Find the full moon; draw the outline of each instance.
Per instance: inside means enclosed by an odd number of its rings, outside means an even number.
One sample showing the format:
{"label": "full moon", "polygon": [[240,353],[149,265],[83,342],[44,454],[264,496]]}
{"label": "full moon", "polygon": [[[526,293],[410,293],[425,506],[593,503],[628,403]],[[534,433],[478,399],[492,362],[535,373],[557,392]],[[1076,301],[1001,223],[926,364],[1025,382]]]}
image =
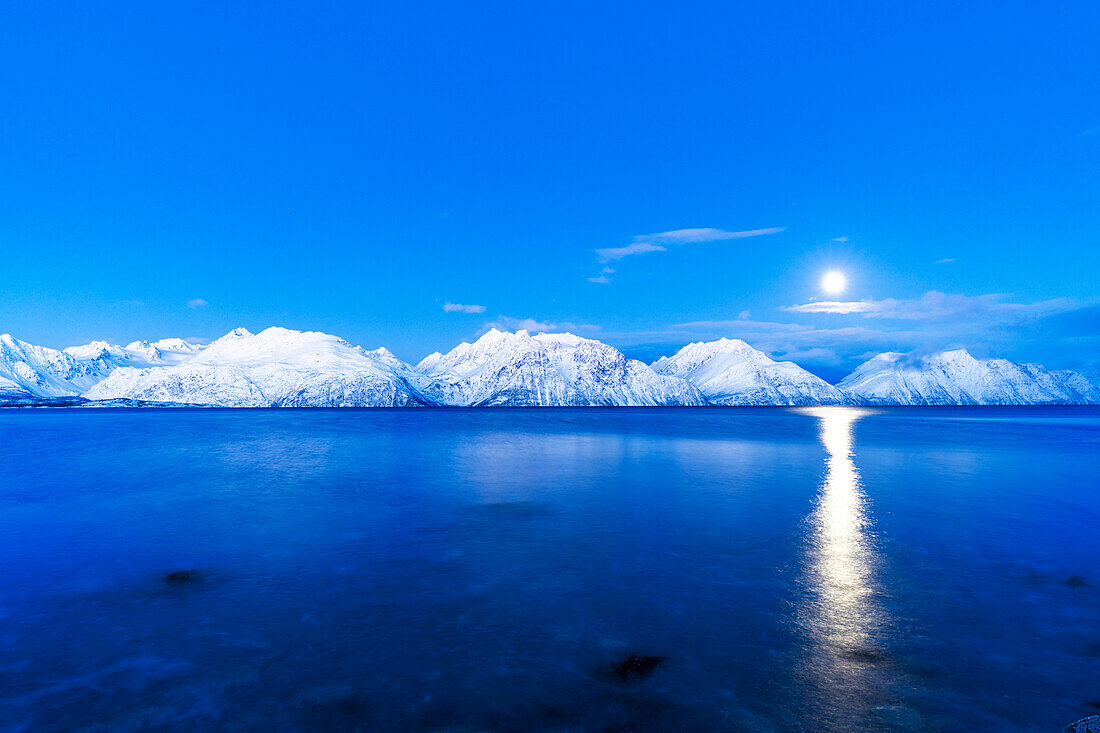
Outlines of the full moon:
{"label": "full moon", "polygon": [[821,279],[821,287],[824,292],[834,295],[842,293],[845,289],[847,284],[847,279],[844,273],[836,270],[825,272]]}

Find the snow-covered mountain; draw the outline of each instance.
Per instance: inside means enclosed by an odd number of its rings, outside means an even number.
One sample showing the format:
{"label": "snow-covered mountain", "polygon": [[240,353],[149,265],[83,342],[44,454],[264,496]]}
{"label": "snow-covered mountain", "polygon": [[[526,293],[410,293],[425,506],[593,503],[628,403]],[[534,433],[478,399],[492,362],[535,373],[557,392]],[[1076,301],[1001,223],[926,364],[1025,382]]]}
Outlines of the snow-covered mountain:
{"label": "snow-covered mountain", "polygon": [[671,357],[663,357],[652,363],[652,368],[658,373],[684,379],[694,384],[711,403],[721,405],[829,405],[854,404],[854,398],[791,362],[776,362],[763,352],[753,348],[742,340],[723,338],[716,341],[691,343]]}
{"label": "snow-covered mountain", "polygon": [[94,361],[82,361],[63,351],[33,345],[19,340],[5,333],[0,338],[0,396],[32,396],[48,398],[78,396],[105,377],[114,367]]}
{"label": "snow-covered mountain", "polygon": [[[273,327],[256,334],[238,328],[187,358],[181,358],[173,365],[147,368],[121,367],[83,394],[89,400],[122,399],[238,407],[360,407],[421,405],[422,401],[408,380],[421,377],[385,350],[367,351],[332,335]],[[164,353],[160,346],[150,345],[156,350]]]}
{"label": "snow-covered mountain", "polygon": [[187,404],[238,407],[287,406],[597,406],[891,404],[914,405],[1100,404],[1100,386],[1086,375],[997,359],[976,359],[963,349],[921,356],[886,353],[867,361],[835,387],[790,362],[777,362],[738,339],[693,343],[649,366],[628,358],[608,344],[574,335],[490,330],[473,343],[462,343],[446,354],[433,353],[414,368],[383,348],[365,350],[329,334],[270,328],[256,335],[239,328],[204,347],[174,338],[116,346],[103,341],[58,350],[34,345],[0,334],[0,404],[71,404],[91,399],[99,404]]}
{"label": "snow-covered mountain", "polygon": [[1100,390],[1081,375],[1070,371],[1051,371],[1034,364],[1018,364],[1002,359],[977,359],[964,350],[959,349],[915,357],[893,352],[878,355],[861,365],[837,386],[871,404],[916,405],[996,405],[1061,404],[1100,404]]}
{"label": "snow-covered mountain", "polygon": [[155,342],[137,341],[123,347],[100,341],[59,350],[33,345],[3,333],[0,337],[0,397],[7,399],[37,397],[48,398],[73,397],[82,395],[116,369],[123,366],[143,367],[174,364],[193,357],[203,348],[179,339],[166,339]]}
{"label": "snow-covered mountain", "polygon": [[440,404],[463,406],[612,406],[702,405],[706,401],[695,387],[682,379],[658,374],[641,362],[626,358],[621,352],[599,341],[579,337],[569,333],[532,335],[524,329],[513,333],[492,329],[472,344],[464,342],[446,354],[432,353],[416,367],[426,378],[419,386],[428,400]]}
{"label": "snow-covered mountain", "polygon": [[62,350],[67,354],[82,362],[95,366],[105,373],[121,366],[145,367],[174,365],[190,359],[204,348],[177,338],[168,338],[153,342],[145,341],[135,341],[126,346],[112,345],[104,341],[93,341],[85,345],[69,347]]}

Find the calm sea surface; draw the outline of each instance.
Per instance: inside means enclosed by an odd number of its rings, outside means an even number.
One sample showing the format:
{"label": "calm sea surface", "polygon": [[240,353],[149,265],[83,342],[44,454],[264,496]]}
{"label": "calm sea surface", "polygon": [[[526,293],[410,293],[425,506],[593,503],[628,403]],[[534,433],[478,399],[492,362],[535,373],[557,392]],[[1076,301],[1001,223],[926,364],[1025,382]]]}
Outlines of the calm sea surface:
{"label": "calm sea surface", "polygon": [[[929,730],[1052,731],[1100,709],[1100,410],[1090,408],[706,409],[444,410],[0,410],[0,730],[731,731]],[[620,675],[613,666],[631,654],[660,658],[650,674]],[[175,583],[167,574],[198,571]]]}

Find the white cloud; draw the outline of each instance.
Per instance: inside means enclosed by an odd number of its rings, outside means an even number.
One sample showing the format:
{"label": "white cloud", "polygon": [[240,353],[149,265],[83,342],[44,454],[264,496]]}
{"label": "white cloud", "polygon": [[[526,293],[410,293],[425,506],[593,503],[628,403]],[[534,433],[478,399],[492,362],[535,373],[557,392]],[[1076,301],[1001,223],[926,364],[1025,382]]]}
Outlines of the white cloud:
{"label": "white cloud", "polygon": [[962,347],[977,353],[1027,360],[1037,356],[1013,354],[1014,349],[1026,349],[1031,355],[1044,348],[1061,360],[1068,350],[1079,349],[1100,330],[1100,299],[1081,301],[1067,298],[1028,303],[1009,303],[1003,295],[953,296],[931,291],[920,299],[813,303],[785,309],[821,319],[837,313],[849,316],[849,325],[831,328],[805,321],[795,323],[752,320],[743,312],[729,319],[692,321],[646,331],[601,331],[600,338],[621,348],[644,347],[650,353],[671,353],[689,341],[710,341],[721,337],[740,338],[774,358],[848,368],[884,351],[923,352]]}
{"label": "white cloud", "polygon": [[486,309],[486,307],[482,305],[468,304],[462,304],[447,302],[443,306],[443,310],[446,312],[457,312],[473,314],[484,313]]}
{"label": "white cloud", "polygon": [[667,251],[665,247],[647,242],[635,242],[624,247],[610,248],[602,248],[596,249],[596,253],[601,259],[601,261],[617,260],[627,256],[651,252],[658,252]]}
{"label": "white cloud", "polygon": [[603,332],[600,338],[623,347],[640,344],[668,344],[669,354],[684,343],[697,340],[710,341],[721,337],[738,338],[777,359],[794,360],[802,359],[822,364],[839,365],[846,363],[845,356],[871,351],[875,354],[897,348],[899,344],[912,344],[906,348],[914,348],[925,343],[924,334],[912,330],[884,331],[859,326],[827,329],[801,324],[750,320],[737,318],[728,320],[705,320],[674,324],[665,328],[651,331]]}
{"label": "white cloud", "polygon": [[868,313],[880,307],[881,303],[869,301],[843,302],[831,301],[816,301],[800,305],[784,307],[787,310],[806,313],[830,313],[835,314]]}
{"label": "white cloud", "polygon": [[1086,129],[1074,137],[1077,139],[1082,139],[1090,137],[1100,132],[1100,125]]}
{"label": "white cloud", "polygon": [[991,294],[971,296],[930,291],[918,299],[892,299],[853,301],[821,301],[786,307],[784,309],[792,312],[825,314],[854,314],[869,318],[876,318],[917,321],[945,321],[1016,322],[1039,318],[1080,308],[1081,304],[1069,297],[1029,303],[1017,303],[1005,302],[1003,294]]}
{"label": "white cloud", "polygon": [[719,330],[758,330],[762,328],[768,331],[788,331],[793,332],[810,330],[810,327],[800,324],[745,320],[740,318],[732,320],[701,320],[675,324],[670,328],[681,329],[689,333],[701,333]]}
{"label": "white cloud", "polygon": [[785,230],[782,226],[762,229],[739,231],[729,231],[713,228],[694,228],[668,231],[635,236],[632,243],[623,247],[609,248],[600,248],[595,251],[602,262],[621,259],[627,256],[652,252],[668,251],[664,245],[675,245],[748,238],[778,233]]}
{"label": "white cloud", "polygon": [[589,282],[600,284],[607,284],[611,282],[611,280],[608,276],[615,273],[616,270],[610,267],[604,267],[597,276],[588,278]]}
{"label": "white cloud", "polygon": [[833,348],[811,347],[800,350],[796,348],[789,350],[783,352],[781,358],[786,361],[803,362],[817,364],[838,365],[843,363],[844,359]]}
{"label": "white cloud", "polygon": [[897,348],[899,344],[907,344],[909,349],[928,343],[928,334],[911,330],[886,331],[859,326],[836,328],[818,328],[811,325],[737,319],[722,321],[699,321],[677,324],[670,328],[669,337],[712,339],[723,336],[742,339],[776,359],[812,361],[816,363],[838,365],[844,361],[844,355],[871,351],[877,353]]}
{"label": "white cloud", "polygon": [[565,331],[597,331],[601,329],[598,325],[573,323],[569,321],[557,322],[542,321],[531,318],[518,318],[507,316],[498,316],[495,320],[485,324],[484,329],[495,328],[508,331],[525,330],[532,332],[540,332],[549,333]]}
{"label": "white cloud", "polygon": [[205,299],[197,298],[187,301],[186,306],[192,309],[204,307],[208,305],[208,303]]}
{"label": "white cloud", "polygon": [[682,244],[747,238],[778,233],[784,231],[784,227],[774,227],[762,229],[739,231],[729,231],[713,228],[697,228],[676,230],[645,235],[636,236],[634,241],[667,244]]}

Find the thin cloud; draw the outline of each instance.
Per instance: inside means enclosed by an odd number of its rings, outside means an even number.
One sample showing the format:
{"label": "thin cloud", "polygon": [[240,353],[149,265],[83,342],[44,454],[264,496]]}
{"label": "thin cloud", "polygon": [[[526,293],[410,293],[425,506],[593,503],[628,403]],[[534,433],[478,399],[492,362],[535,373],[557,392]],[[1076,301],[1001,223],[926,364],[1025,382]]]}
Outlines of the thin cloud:
{"label": "thin cloud", "polygon": [[483,325],[485,329],[495,328],[507,331],[525,330],[531,332],[552,333],[566,331],[597,331],[601,329],[598,325],[576,323],[568,321],[558,322],[542,321],[531,318],[518,318],[507,316],[499,316],[494,320]]}
{"label": "thin cloud", "polygon": [[971,296],[930,291],[918,299],[892,299],[853,301],[821,301],[783,307],[788,311],[802,313],[858,315],[869,318],[917,321],[948,321],[1015,322],[1039,318],[1080,308],[1081,304],[1072,298],[1062,298],[1030,303],[1005,302],[1002,294]]}
{"label": "thin cloud", "polygon": [[861,301],[855,302],[817,301],[800,305],[783,307],[787,310],[796,312],[809,313],[850,314],[857,313],[869,313],[882,307],[882,302]]}
{"label": "thin cloud", "polygon": [[725,337],[741,339],[775,359],[796,361],[800,359],[833,366],[854,366],[850,355],[869,352],[878,353],[897,349],[900,344],[908,344],[910,349],[926,343],[926,333],[909,330],[887,331],[857,326],[837,328],[819,328],[804,324],[732,319],[694,321],[675,324],[660,330],[601,334],[601,339],[626,347],[641,344],[651,345],[650,350],[671,354],[687,342],[699,340],[707,341]]}
{"label": "thin cloud", "polygon": [[445,302],[442,309],[446,312],[458,312],[472,314],[485,313],[486,307],[482,305],[470,304],[462,304],[447,302]]}
{"label": "thin cloud", "polygon": [[696,228],[676,230],[639,236],[635,237],[635,242],[644,242],[666,244],[684,244],[746,238],[774,234],[784,231],[784,227],[775,227],[762,229],[739,231],[729,231],[713,228]]}
{"label": "thin cloud", "polygon": [[597,276],[588,278],[589,282],[600,284],[607,284],[611,282],[611,280],[608,276],[615,273],[616,270],[610,267],[604,267]]}
{"label": "thin cloud", "polygon": [[1086,129],[1075,136],[1076,139],[1083,139],[1094,136],[1100,132],[1100,125]]}
{"label": "thin cloud", "polygon": [[944,264],[953,263],[957,260],[954,258],[943,258],[945,259],[936,260],[934,264]]}
{"label": "thin cloud", "polygon": [[601,262],[621,259],[628,256],[653,252],[667,251],[666,245],[677,245],[748,238],[773,234],[784,231],[784,226],[760,229],[740,231],[730,231],[714,228],[690,228],[635,236],[632,243],[623,247],[601,248],[595,250]]}
{"label": "thin cloud", "polygon": [[206,300],[199,298],[188,300],[185,307],[192,309],[201,308],[207,306],[208,302]]}
{"label": "thin cloud", "polygon": [[1042,353],[1049,360],[1069,368],[1078,367],[1066,355],[1100,343],[1100,298],[1082,301],[1066,298],[1027,303],[1011,303],[1004,295],[954,296],[933,291],[913,300],[858,301],[854,303],[816,302],[784,309],[805,314],[808,319],[838,318],[838,314],[853,319],[837,328],[811,321],[781,322],[743,318],[744,312],[725,319],[691,321],[643,331],[601,331],[600,339],[627,351],[642,352],[656,356],[672,354],[687,343],[700,340],[708,341],[724,337],[741,339],[776,359],[848,369],[877,354],[888,351],[925,353],[951,348],[966,348],[976,355],[994,355],[1021,361],[1042,360]]}
{"label": "thin cloud", "polygon": [[738,318],[725,320],[700,320],[674,324],[670,328],[675,332],[701,334],[714,331],[758,331],[762,329],[770,332],[779,331],[796,332],[812,330],[811,327],[802,324],[759,321]]}
{"label": "thin cloud", "polygon": [[627,256],[652,252],[659,252],[668,251],[665,247],[648,242],[635,242],[624,247],[612,248],[600,248],[595,250],[601,261],[606,262],[612,260],[618,260]]}

